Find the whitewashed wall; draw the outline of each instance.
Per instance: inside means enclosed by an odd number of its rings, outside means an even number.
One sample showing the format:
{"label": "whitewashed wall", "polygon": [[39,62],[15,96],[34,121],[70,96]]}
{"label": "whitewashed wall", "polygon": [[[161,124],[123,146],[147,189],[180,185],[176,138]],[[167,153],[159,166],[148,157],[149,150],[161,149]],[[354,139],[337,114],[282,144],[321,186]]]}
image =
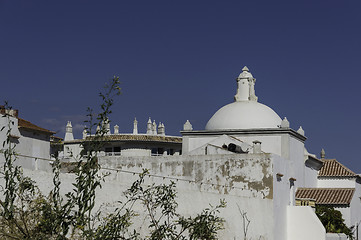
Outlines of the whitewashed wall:
{"label": "whitewashed wall", "polygon": [[287,239],[292,240],[326,240],[326,233],[324,228],[322,224],[319,220],[314,212],[311,207],[305,206],[289,206],[287,210],[288,220],[288,224]]}
{"label": "whitewashed wall", "polygon": [[317,187],[322,188],[355,188],[356,186],[355,178],[319,178],[318,182],[317,183]]}
{"label": "whitewashed wall", "polygon": [[[50,159],[50,140],[49,135],[39,132],[30,131],[26,129],[18,130],[18,119],[14,117],[10,117],[10,120],[14,123],[11,127],[11,135],[16,136],[16,138],[13,138],[13,144],[16,145],[15,152],[19,155],[18,157],[17,164],[29,169],[37,169],[39,165],[44,165],[41,167],[46,168],[48,164],[43,161],[35,161],[33,158],[32,160],[23,156],[28,156],[38,158]],[[6,134],[8,127],[7,128],[8,121],[6,117],[1,117],[4,115],[0,115],[0,127],[5,126],[4,130],[0,132],[0,143],[1,149],[3,148],[2,144],[6,139]],[[0,155],[0,160],[3,161],[3,154]],[[5,149],[8,146],[4,146]]]}
{"label": "whitewashed wall", "polygon": [[[104,203],[109,203],[108,208],[114,207],[114,203],[122,199],[123,191],[127,189],[138,176],[131,172],[141,172],[143,168],[149,168],[152,176],[147,178],[147,184],[156,183],[166,183],[170,181],[169,177],[176,181],[178,194],[179,212],[187,216],[193,215],[212,204],[216,205],[220,199],[225,199],[227,203],[227,208],[221,211],[221,216],[226,219],[225,225],[226,229],[220,232],[220,239],[244,239],[243,222],[240,211],[245,211],[250,222],[247,236],[251,239],[274,239],[273,226],[273,188],[272,163],[271,156],[267,154],[236,154],[234,155],[190,156],[140,157],[135,158],[105,157],[101,160],[101,164],[111,173],[97,194],[97,207]],[[25,169],[24,173],[31,176],[45,193],[49,192],[52,187],[51,182],[52,175],[50,171],[32,170]],[[63,193],[72,189],[73,174],[61,174]],[[110,169],[118,169],[118,172]]]}
{"label": "whitewashed wall", "polygon": [[359,181],[355,181],[355,192],[350,205],[350,226],[354,225],[355,226],[359,225],[358,235],[358,239],[361,239],[361,195],[361,185]]}

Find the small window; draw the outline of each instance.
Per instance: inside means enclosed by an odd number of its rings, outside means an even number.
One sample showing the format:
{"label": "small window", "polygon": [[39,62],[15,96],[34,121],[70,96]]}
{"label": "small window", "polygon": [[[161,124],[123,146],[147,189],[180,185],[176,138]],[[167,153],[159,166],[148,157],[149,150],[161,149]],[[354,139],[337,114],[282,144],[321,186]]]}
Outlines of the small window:
{"label": "small window", "polygon": [[105,155],[108,156],[112,156],[112,148],[110,147],[106,148],[105,149]]}
{"label": "small window", "polygon": [[114,147],[114,155],[117,156],[121,155],[120,152],[121,152],[121,148],[119,147]]}
{"label": "small window", "polygon": [[157,150],[159,149],[155,148],[152,148],[151,153],[154,157],[155,156],[158,154]]}

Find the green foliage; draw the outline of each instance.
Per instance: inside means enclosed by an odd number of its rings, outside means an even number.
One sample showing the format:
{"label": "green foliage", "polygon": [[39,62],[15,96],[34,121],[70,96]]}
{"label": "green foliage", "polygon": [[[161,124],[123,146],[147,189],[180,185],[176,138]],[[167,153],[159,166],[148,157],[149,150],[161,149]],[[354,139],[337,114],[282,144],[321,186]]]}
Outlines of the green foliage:
{"label": "green foliage", "polygon": [[[2,117],[7,118],[8,124],[6,128],[6,139],[3,143],[3,148],[5,147],[7,148],[3,151],[4,153],[5,161],[3,167],[3,171],[5,182],[5,190],[4,194],[5,196],[5,200],[0,202],[3,207],[3,216],[7,219],[13,219],[14,208],[15,208],[14,204],[16,197],[16,193],[19,188],[18,184],[17,184],[16,180],[20,174],[20,168],[15,166],[13,164],[16,159],[15,152],[15,146],[11,140],[11,130],[14,123],[8,114],[6,114]],[[5,101],[5,109],[11,109]],[[2,129],[3,130],[5,129],[5,125]]]}
{"label": "green foliage", "polygon": [[352,232],[353,227],[349,228],[348,228],[344,222],[344,220],[340,211],[334,209],[334,207],[317,205],[316,208],[316,214],[324,226],[326,230],[326,232],[335,233],[343,233],[347,235],[349,239],[354,239],[353,236],[353,230]]}
{"label": "green foliage", "polygon": [[[217,239],[217,232],[222,229],[224,220],[217,216],[220,209],[225,207],[225,202],[221,201],[219,205],[205,209],[195,217],[184,217],[177,213],[177,208],[175,183],[156,185],[145,185],[144,177],[149,173],[146,169],[124,194],[126,202],[120,202],[114,212],[109,214],[103,214],[101,209],[94,213],[96,190],[100,188],[107,175],[102,173],[98,161],[98,153],[103,147],[102,139],[107,130],[105,125],[109,123],[109,116],[113,102],[113,97],[120,94],[119,77],[114,77],[110,83],[106,85],[104,93],[99,94],[102,100],[101,113],[94,115],[93,110],[88,108],[87,132],[90,136],[83,144],[83,149],[73,172],[75,176],[72,190],[63,197],[60,193],[61,186],[60,173],[61,162],[57,157],[53,164],[53,188],[48,197],[43,196],[32,180],[23,176],[21,168],[14,165],[16,158],[15,146],[11,141],[11,127],[13,123],[8,115],[3,116],[8,118],[7,137],[3,145],[5,160],[2,173],[5,180],[5,185],[3,189],[4,200],[0,200],[0,239],[54,239],[58,240],[73,239],[126,239],[130,240],[143,239],[155,240],[164,239],[174,240],[179,239],[199,239],[203,240]],[[143,206],[149,221],[148,229],[149,235],[141,237],[138,229],[132,229],[132,223],[138,215],[132,208],[137,204]]]}
{"label": "green foliage", "polygon": [[173,240],[178,239],[202,239],[206,240],[217,239],[217,232],[223,228],[224,219],[218,216],[217,215],[220,209],[226,207],[225,201],[221,200],[219,205],[205,209],[194,217],[185,217],[180,215],[176,211],[178,204],[176,201],[176,196],[175,183],[166,184],[156,185],[154,184],[144,187],[144,177],[149,173],[145,169],[144,172],[139,175],[139,179],[124,193],[130,205],[134,205],[135,202],[140,202],[145,208],[150,221],[148,227],[150,234],[148,239],[152,240],[165,239]]}
{"label": "green foliage", "polygon": [[188,230],[189,234],[189,239],[205,239],[203,240],[217,239],[217,234],[219,230],[223,229],[224,219],[218,216],[219,210],[226,207],[226,202],[223,200],[221,200],[219,205],[214,207],[210,204],[210,208],[206,208],[199,214],[193,218],[191,217],[187,218],[181,217],[178,222],[180,223],[183,229]]}
{"label": "green foliage", "polygon": [[[6,129],[6,138],[3,144],[4,163],[1,173],[3,176],[5,182],[5,186],[2,186],[3,197],[0,201],[0,239],[45,239],[47,234],[41,227],[42,222],[44,222],[43,211],[48,203],[46,199],[43,197],[33,181],[29,178],[23,176],[22,170],[19,166],[15,166],[14,163],[16,159],[15,145],[11,137],[11,131],[14,123],[9,115],[5,113],[2,117],[7,118],[7,126],[4,126],[1,130]],[[11,109],[6,102],[5,108],[7,111]]]}

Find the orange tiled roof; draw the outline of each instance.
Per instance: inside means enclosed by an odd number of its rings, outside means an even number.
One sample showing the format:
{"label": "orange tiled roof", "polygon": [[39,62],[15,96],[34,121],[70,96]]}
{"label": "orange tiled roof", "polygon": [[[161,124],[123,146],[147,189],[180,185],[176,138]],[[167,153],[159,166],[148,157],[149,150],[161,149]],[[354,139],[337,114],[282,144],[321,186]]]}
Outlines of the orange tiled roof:
{"label": "orange tiled roof", "polygon": [[[122,134],[116,135],[118,134],[115,134],[111,135],[104,135],[101,140],[108,141],[135,141],[154,142],[160,142],[177,143],[181,143],[182,141],[182,137],[165,136],[155,135],[138,135],[126,134]],[[87,139],[91,139],[91,137],[87,137]]]}
{"label": "orange tiled roof", "polygon": [[319,177],[357,177],[358,175],[340,163],[335,159],[321,159],[323,162],[324,163],[318,174]]}
{"label": "orange tiled roof", "polygon": [[50,135],[55,134],[55,132],[42,128],[30,122],[20,118],[18,118],[18,126],[19,128],[23,128],[35,131],[46,133]]}
{"label": "orange tiled roof", "polygon": [[353,188],[298,188],[296,194],[296,198],[307,198],[314,199],[316,200],[316,204],[331,205],[349,205],[353,196],[355,189]]}

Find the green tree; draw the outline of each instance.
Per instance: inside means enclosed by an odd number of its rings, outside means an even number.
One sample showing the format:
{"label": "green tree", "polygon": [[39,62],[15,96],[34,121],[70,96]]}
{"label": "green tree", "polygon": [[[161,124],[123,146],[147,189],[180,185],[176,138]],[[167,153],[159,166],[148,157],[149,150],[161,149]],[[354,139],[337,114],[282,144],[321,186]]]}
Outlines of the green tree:
{"label": "green tree", "polygon": [[316,205],[316,214],[324,226],[326,230],[326,232],[335,233],[343,233],[348,236],[349,239],[354,239],[353,234],[353,227],[349,228],[346,225],[342,216],[341,212],[329,206]]}
{"label": "green tree", "polygon": [[[120,94],[119,78],[115,76],[99,95],[102,99],[101,110],[99,114],[94,114],[92,109],[88,109],[87,132],[92,136],[84,142],[83,149],[74,169],[75,180],[73,184],[74,188],[64,196],[60,195],[61,183],[60,176],[61,162],[57,157],[53,164],[53,189],[48,196],[43,196],[34,182],[30,178],[23,176],[21,167],[15,166],[16,157],[15,146],[11,140],[11,128],[13,124],[9,115],[6,114],[2,117],[7,117],[8,126],[3,128],[7,131],[7,137],[3,144],[5,160],[1,173],[4,177],[5,183],[2,190],[4,196],[0,201],[0,239],[7,239],[101,239],[189,239],[217,239],[217,232],[223,228],[223,219],[218,216],[219,210],[225,207],[225,202],[221,201],[219,205],[205,209],[194,217],[184,217],[177,213],[176,190],[175,183],[156,185],[145,185],[144,178],[148,173],[147,169],[140,174],[138,180],[134,182],[124,194],[126,201],[118,203],[118,208],[112,213],[104,215],[100,209],[94,212],[96,190],[100,188],[107,175],[100,171],[101,167],[98,163],[98,154],[104,145],[102,139],[107,130],[103,127],[108,121],[114,97]],[[141,236],[139,230],[131,229],[132,223],[138,214],[132,208],[136,204],[143,206],[150,221],[148,227],[149,236]]]}

